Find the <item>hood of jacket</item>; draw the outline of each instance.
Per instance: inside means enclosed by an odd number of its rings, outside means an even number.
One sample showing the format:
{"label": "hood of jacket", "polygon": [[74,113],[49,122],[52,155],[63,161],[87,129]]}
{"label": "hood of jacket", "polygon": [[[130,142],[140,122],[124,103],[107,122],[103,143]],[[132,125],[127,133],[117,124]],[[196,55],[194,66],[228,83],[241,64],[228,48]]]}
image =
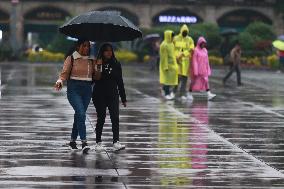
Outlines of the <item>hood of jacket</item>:
{"label": "hood of jacket", "polygon": [[202,42],[207,43],[204,37],[199,37],[198,41],[196,46],[200,48],[201,43],[204,43]]}
{"label": "hood of jacket", "polygon": [[184,23],[180,29],[180,34],[181,36],[183,32],[186,31],[189,35],[189,29],[187,25],[185,24]]}
{"label": "hood of jacket", "polygon": [[164,41],[168,42],[166,43],[171,43],[173,38],[172,33],[173,35],[173,31],[171,30],[166,30],[164,33]]}

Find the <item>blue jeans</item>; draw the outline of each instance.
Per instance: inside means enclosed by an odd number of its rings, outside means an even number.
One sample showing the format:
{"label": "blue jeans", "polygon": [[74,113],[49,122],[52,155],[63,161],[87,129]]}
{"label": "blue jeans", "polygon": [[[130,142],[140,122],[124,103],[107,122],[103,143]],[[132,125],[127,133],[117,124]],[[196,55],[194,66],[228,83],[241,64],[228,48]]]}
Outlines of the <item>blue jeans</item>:
{"label": "blue jeans", "polygon": [[73,108],[75,112],[74,116],[74,120],[71,137],[71,140],[74,141],[77,139],[79,133],[80,138],[82,141],[86,141],[86,127],[85,123],[86,117],[86,112],[91,99],[92,93],[92,83],[89,81],[72,80],[68,80],[67,85],[67,97],[69,102]]}

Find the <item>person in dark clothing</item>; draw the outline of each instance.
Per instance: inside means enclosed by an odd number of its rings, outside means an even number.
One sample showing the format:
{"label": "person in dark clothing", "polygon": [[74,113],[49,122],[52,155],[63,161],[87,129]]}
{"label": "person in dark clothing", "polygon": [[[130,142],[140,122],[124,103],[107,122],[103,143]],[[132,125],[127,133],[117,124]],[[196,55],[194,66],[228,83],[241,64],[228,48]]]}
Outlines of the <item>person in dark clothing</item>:
{"label": "person in dark clothing", "polygon": [[125,148],[125,145],[119,144],[119,96],[120,96],[123,106],[126,107],[126,97],[122,75],[121,65],[115,57],[112,45],[108,43],[104,43],[101,47],[98,54],[97,60],[102,62],[102,71],[100,80],[95,80],[92,97],[93,103],[96,109],[97,114],[96,135],[96,143],[95,150],[99,152],[105,150],[101,142],[102,142],[101,137],[106,115],[106,108],[108,108],[112,124],[113,140],[113,150],[115,151],[120,150]]}

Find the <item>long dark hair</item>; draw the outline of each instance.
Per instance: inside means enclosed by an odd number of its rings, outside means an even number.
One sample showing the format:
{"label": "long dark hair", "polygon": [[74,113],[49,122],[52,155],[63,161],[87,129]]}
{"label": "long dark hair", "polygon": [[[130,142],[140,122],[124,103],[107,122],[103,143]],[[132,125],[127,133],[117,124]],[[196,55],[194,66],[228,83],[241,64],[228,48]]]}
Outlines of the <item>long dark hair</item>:
{"label": "long dark hair", "polygon": [[[78,51],[78,50],[81,45],[82,44],[87,41],[87,42],[91,43],[87,40],[85,39],[79,39],[78,41],[74,42],[74,43],[70,48],[66,54],[65,57],[66,59],[67,57],[72,55],[74,51]],[[90,55],[90,49],[91,51],[90,47],[89,50],[88,55]]]}
{"label": "long dark hair", "polygon": [[112,53],[111,61],[115,61],[116,62],[117,60],[114,53],[113,46],[109,43],[106,43],[102,44],[99,50],[97,57],[97,59],[103,59],[101,60],[105,61],[103,56],[103,52],[107,50],[108,46],[110,49],[111,47]]}

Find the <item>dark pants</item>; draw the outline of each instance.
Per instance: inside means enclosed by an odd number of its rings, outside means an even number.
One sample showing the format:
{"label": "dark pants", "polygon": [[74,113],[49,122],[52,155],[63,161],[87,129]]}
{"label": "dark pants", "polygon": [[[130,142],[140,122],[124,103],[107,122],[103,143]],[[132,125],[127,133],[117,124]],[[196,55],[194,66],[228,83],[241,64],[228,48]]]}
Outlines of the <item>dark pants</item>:
{"label": "dark pants", "polygon": [[182,96],[186,95],[186,87],[188,78],[187,76],[179,75],[178,80],[178,84],[174,89],[174,93],[179,94],[177,95]]}
{"label": "dark pants", "polygon": [[103,126],[105,122],[106,114],[106,108],[108,108],[112,125],[113,139],[113,143],[119,141],[119,99],[118,95],[113,95],[113,96],[109,94],[100,95],[96,94],[97,95],[93,95],[93,103],[96,109],[97,115],[96,134],[96,141],[97,143],[102,141],[101,136],[102,136]]}
{"label": "dark pants", "polygon": [[75,112],[74,116],[74,120],[71,137],[71,140],[74,141],[77,139],[79,133],[81,141],[86,141],[86,127],[85,123],[86,117],[86,113],[92,94],[92,89],[91,82],[88,81],[70,80],[68,81],[67,82],[67,97],[69,102],[73,108]]}
{"label": "dark pants", "polygon": [[223,79],[224,84],[225,83],[229,77],[233,74],[234,71],[236,71],[237,77],[237,84],[240,85],[241,85],[241,75],[240,66],[241,65],[238,64],[230,66],[230,70],[227,74]]}
{"label": "dark pants", "polygon": [[163,89],[166,97],[166,95],[170,95],[170,86],[168,85],[163,85]]}

